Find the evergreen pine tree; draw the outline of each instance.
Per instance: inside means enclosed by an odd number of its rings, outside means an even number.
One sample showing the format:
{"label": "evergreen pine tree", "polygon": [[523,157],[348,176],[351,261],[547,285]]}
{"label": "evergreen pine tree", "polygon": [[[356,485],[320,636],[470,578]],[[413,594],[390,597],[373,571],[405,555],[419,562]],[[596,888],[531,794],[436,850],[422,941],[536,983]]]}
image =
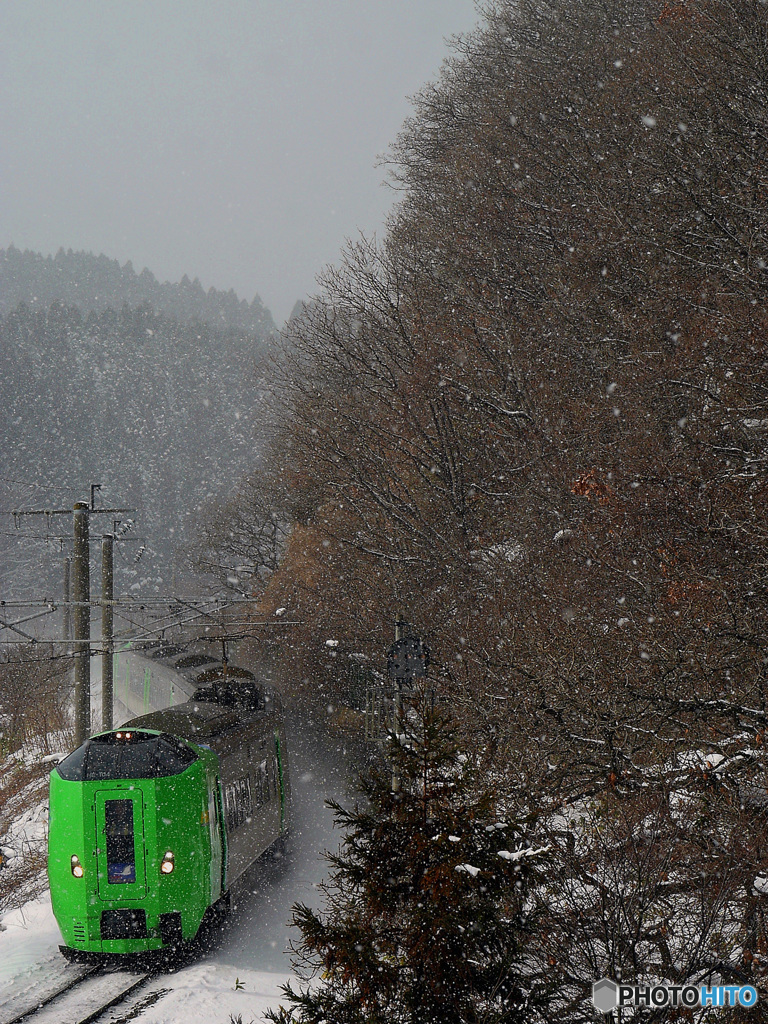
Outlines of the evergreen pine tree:
{"label": "evergreen pine tree", "polygon": [[[296,968],[306,988],[284,987],[290,1005],[268,1015],[277,1024],[462,1024],[525,1021],[544,996],[543,983],[531,976],[525,948],[533,929],[530,893],[540,872],[547,849],[533,849],[529,824],[524,820],[509,820],[486,779],[482,783],[471,758],[461,754],[449,716],[422,695],[411,706],[400,742],[390,738],[391,764],[370,770],[361,780],[366,806],[347,809],[333,802],[336,822],[346,832],[339,854],[327,856],[333,869],[324,889],[328,904],[321,914],[304,905],[294,906],[294,923],[300,930]],[[400,789],[393,793],[393,770]]]}

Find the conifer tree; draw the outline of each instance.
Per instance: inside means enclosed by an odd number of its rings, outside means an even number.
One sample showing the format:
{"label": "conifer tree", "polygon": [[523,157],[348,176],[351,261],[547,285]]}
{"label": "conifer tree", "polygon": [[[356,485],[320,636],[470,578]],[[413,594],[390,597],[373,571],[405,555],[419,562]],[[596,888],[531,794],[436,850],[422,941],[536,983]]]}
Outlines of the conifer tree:
{"label": "conifer tree", "polygon": [[365,805],[349,809],[333,803],[337,824],[346,832],[338,855],[327,855],[332,868],[323,913],[299,904],[294,909],[294,923],[301,930],[296,968],[306,987],[285,986],[284,992],[292,1005],[269,1015],[276,1024],[411,1024],[461,1024],[526,1021],[545,997],[544,982],[536,977],[526,947],[535,932],[529,896],[546,858],[546,848],[534,849],[530,821],[510,818],[485,779],[481,786],[473,759],[461,753],[450,717],[422,693],[411,704],[399,741],[390,736],[391,763],[370,770],[361,780]]}

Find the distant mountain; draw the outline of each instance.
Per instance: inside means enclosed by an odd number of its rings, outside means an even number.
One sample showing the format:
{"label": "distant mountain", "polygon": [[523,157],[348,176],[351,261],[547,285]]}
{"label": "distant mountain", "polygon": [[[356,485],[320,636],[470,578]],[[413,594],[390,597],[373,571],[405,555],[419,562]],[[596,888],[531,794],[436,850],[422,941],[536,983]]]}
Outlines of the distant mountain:
{"label": "distant mountain", "polygon": [[156,312],[167,314],[182,322],[201,321],[223,329],[242,329],[262,337],[276,328],[272,317],[257,295],[250,303],[238,298],[233,289],[225,292],[211,288],[205,291],[197,279],[192,281],[185,275],[179,283],[160,283],[147,268],[136,274],[130,261],[123,266],[106,256],[61,249],[53,256],[47,256],[27,250],[23,251],[11,245],[7,250],[0,250],[0,315],[9,312],[22,302],[29,306],[46,308],[54,301],[76,306],[84,312],[120,309],[124,303],[131,306],[148,305]]}
{"label": "distant mountain", "polygon": [[[140,545],[122,545],[117,586],[147,593],[174,586],[179,574],[178,548],[190,539],[190,527],[201,504],[229,493],[240,477],[254,470],[262,447],[265,394],[257,379],[256,367],[269,350],[274,328],[271,316],[256,299],[249,307],[232,293],[204,292],[198,283],[159,284],[147,270],[140,275],[103,257],[61,252],[52,258],[11,248],[0,256],[0,509],[71,507],[74,500],[88,499],[90,483],[102,484],[101,503],[136,508],[134,536],[147,538],[141,561],[133,562]],[[5,596],[58,595],[61,584],[60,547],[56,541],[41,544],[41,520],[19,520],[15,530],[4,517],[0,521],[0,592]],[[71,532],[71,524],[60,519],[45,523],[45,536]],[[92,532],[109,532],[112,522],[94,519]]]}

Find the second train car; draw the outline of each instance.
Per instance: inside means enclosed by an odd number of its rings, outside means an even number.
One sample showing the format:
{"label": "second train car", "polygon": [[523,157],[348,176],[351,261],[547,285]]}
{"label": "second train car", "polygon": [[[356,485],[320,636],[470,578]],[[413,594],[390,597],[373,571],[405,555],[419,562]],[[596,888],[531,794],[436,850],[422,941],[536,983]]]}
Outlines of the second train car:
{"label": "second train car", "polygon": [[64,940],[61,951],[72,959],[83,954],[128,954],[174,947],[194,938],[207,914],[226,903],[231,886],[260,855],[286,838],[290,825],[290,797],[284,717],[279,695],[251,680],[223,678],[199,688],[190,701],[134,719],[119,728],[91,737],[51,772],[48,870],[53,910]]}

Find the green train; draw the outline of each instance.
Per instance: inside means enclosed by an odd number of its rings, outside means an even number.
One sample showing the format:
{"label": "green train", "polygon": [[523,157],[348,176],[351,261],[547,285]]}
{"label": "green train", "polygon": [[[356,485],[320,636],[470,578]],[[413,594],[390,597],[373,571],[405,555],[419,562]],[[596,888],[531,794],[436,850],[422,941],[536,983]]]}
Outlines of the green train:
{"label": "green train", "polygon": [[196,936],[204,919],[227,905],[231,887],[250,865],[269,848],[284,841],[290,827],[290,790],[283,709],[277,694],[245,677],[251,674],[240,670],[239,676],[218,678],[196,690],[190,701],[131,720],[118,729],[92,736],[51,772],[48,871],[53,911],[63,937],[62,953],[73,960],[88,954],[129,954],[177,947]]}

